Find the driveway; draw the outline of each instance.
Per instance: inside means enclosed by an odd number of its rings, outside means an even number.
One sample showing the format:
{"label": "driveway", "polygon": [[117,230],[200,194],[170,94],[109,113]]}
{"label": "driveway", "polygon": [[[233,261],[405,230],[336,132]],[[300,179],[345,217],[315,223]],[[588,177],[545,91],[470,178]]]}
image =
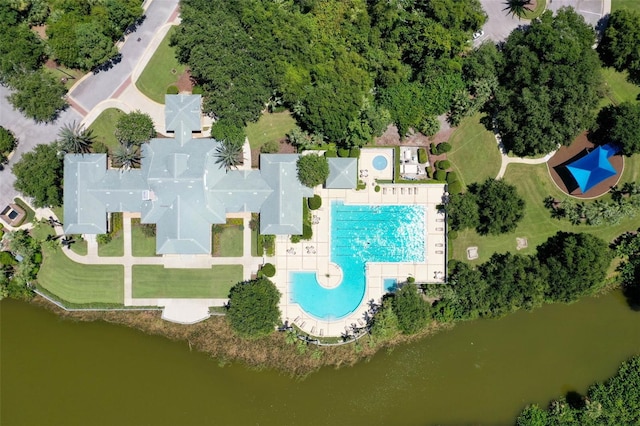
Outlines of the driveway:
{"label": "driveway", "polygon": [[47,144],[56,139],[59,129],[65,124],[74,121],[80,122],[82,118],[73,108],[68,108],[62,112],[56,121],[52,123],[37,123],[33,120],[27,118],[13,108],[5,98],[11,93],[9,89],[0,85],[0,126],[10,129],[18,139],[19,145],[8,163],[0,173],[0,210],[10,202],[19,194],[14,188],[15,176],[11,172],[11,168],[21,157],[23,153],[31,151],[37,144]]}
{"label": "driveway", "polygon": [[[505,7],[504,0],[481,0],[482,6],[488,16],[488,20],[483,28],[485,35],[474,41],[474,48],[486,40],[491,40],[495,42],[499,42],[505,40],[514,29],[521,25],[526,25],[530,22],[526,20],[520,20],[516,17],[509,15],[503,10]],[[611,0],[547,0],[547,9],[551,10],[555,13],[560,7],[571,6],[586,19],[585,21],[595,27],[600,19],[611,11]]]}
{"label": "driveway", "polygon": [[123,45],[120,49],[123,60],[108,71],[89,75],[74,87],[70,95],[76,103],[86,111],[90,111],[100,102],[110,98],[123,84],[127,82],[134,68],[151,42],[155,34],[177,11],[179,0],[152,0],[146,12],[146,19],[136,31],[127,36]]}

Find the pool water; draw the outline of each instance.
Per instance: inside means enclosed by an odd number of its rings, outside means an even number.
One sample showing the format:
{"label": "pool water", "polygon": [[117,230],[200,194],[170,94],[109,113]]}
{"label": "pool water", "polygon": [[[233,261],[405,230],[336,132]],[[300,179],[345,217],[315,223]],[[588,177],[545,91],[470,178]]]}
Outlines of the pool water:
{"label": "pool water", "polygon": [[380,171],[384,170],[387,166],[388,165],[388,161],[386,157],[381,155],[377,155],[379,156],[374,157],[372,161],[372,165],[376,170]]}
{"label": "pool water", "polygon": [[331,261],[339,266],[343,273],[343,280],[336,288],[328,289],[323,287],[318,283],[315,272],[291,272],[292,302],[300,305],[302,309],[316,318],[332,320],[342,318],[353,312],[361,303],[365,293],[366,283],[365,269],[367,262],[425,262],[425,210],[423,206],[411,205],[388,205],[382,206],[346,205],[342,202],[333,201],[331,205]]}
{"label": "pool water", "polygon": [[383,280],[383,286],[384,290],[388,293],[393,292],[397,289],[397,279],[395,278],[386,278],[384,279]]}

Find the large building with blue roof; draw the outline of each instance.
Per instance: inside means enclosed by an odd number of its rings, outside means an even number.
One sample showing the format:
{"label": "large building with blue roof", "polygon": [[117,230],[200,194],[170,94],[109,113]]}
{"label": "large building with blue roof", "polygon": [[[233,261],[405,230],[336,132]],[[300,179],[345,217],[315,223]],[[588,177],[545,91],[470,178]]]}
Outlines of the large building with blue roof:
{"label": "large building with blue roof", "polygon": [[216,150],[222,143],[210,138],[193,138],[193,132],[200,131],[200,95],[167,95],[165,112],[166,130],[174,133],[174,138],[156,138],[142,145],[141,169],[123,170],[107,169],[107,156],[103,154],[67,154],[64,161],[64,200],[65,234],[102,234],[107,232],[107,214],[114,212],[141,212],[141,223],[156,224],[156,250],[158,254],[209,254],[211,250],[211,224],[225,224],[227,213],[252,212],[260,213],[260,230],[261,234],[284,235],[302,234],[303,221],[302,198],[313,196],[313,190],[303,185],[297,177],[298,154],[261,154],[259,170],[226,170],[217,163]]}

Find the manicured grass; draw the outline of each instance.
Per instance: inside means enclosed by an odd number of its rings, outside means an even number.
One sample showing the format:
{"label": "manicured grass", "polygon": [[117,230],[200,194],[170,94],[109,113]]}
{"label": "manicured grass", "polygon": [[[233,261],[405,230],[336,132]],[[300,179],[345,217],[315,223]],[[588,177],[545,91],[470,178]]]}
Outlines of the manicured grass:
{"label": "manicured grass", "polygon": [[140,224],[140,219],[134,218],[132,221],[132,253],[134,257],[156,257],[156,241],[155,237],[146,236],[142,231]]}
{"label": "manicured grass", "polygon": [[102,257],[119,257],[124,255],[124,245],[123,230],[114,235],[110,243],[104,244],[98,244],[98,255]]}
{"label": "manicured grass", "polygon": [[631,157],[626,157],[624,170],[620,180],[617,186],[622,186],[626,182],[640,182],[640,154],[636,154]]}
{"label": "manicured grass", "polygon": [[123,111],[115,108],[109,108],[102,112],[89,127],[94,133],[96,137],[96,141],[102,142],[109,147],[110,152],[112,152],[119,147],[119,143],[114,134],[117,121],[119,117],[125,114]]}
{"label": "manicured grass", "polygon": [[547,1],[545,0],[537,0],[537,4],[535,8],[530,12],[526,11],[523,17],[523,19],[531,20],[540,16],[545,10],[546,5]]}
{"label": "manicured grass", "polygon": [[640,11],[640,1],[636,0],[612,0],[611,5],[612,12],[621,9],[629,9],[636,10]]}
{"label": "manicured grass", "polygon": [[[222,225],[222,233],[214,233],[212,228],[212,256],[229,257],[239,257],[243,255],[243,220],[240,218],[227,219],[226,225]],[[213,225],[218,227],[221,225]]]}
{"label": "manicured grass", "polygon": [[60,207],[54,207],[51,209],[54,213],[57,218],[60,222],[64,223],[64,211],[63,206],[58,206]]}
{"label": "manicured grass", "polygon": [[[640,93],[640,86],[630,83],[627,79],[628,75],[628,71],[618,72],[611,68],[603,68],[602,72],[607,90],[607,95],[602,100],[600,104],[601,107],[611,104],[618,105],[623,102],[627,101],[632,102],[636,102]],[[640,5],[640,0],[638,2]]]}
{"label": "manicured grass", "polygon": [[70,249],[77,254],[83,256],[87,255],[88,251],[88,245],[86,241],[87,240],[76,238],[76,243],[75,241],[72,245],[71,243]]}
{"label": "manicured grass", "polygon": [[493,133],[489,132],[480,122],[481,115],[477,114],[464,120],[448,141],[452,144],[452,151],[447,154],[447,159],[452,162],[452,167],[457,173],[461,182],[465,187],[474,182],[480,182],[489,177],[495,177],[500,169],[501,161],[501,156]]}
{"label": "manicured grass", "polygon": [[242,265],[217,265],[209,269],[167,269],[158,265],[133,265],[133,297],[138,298],[227,298],[231,287],[242,280]]}
{"label": "manicured grass", "polygon": [[14,199],[14,203],[20,207],[25,211],[26,215],[22,222],[17,226],[19,226],[23,224],[30,223],[34,221],[35,217],[35,211],[30,207],[21,199],[17,197],[15,198]]}
{"label": "manicured grass", "polygon": [[63,250],[68,250],[61,247],[55,250],[44,247],[43,252],[44,261],[38,274],[38,284],[48,292],[67,302],[74,304],[124,304],[124,270],[122,266],[114,265],[84,265],[73,262],[64,254]]}
{"label": "manicured grass", "polygon": [[[590,226],[586,225],[572,225],[566,220],[559,220],[551,218],[549,210],[544,207],[543,201],[549,194],[561,200],[567,197],[553,184],[548,173],[546,164],[533,165],[511,164],[507,169],[504,180],[516,186],[519,194],[526,202],[525,216],[518,226],[515,232],[494,236],[479,236],[474,230],[467,230],[460,232],[455,240],[451,241],[450,248],[450,258],[466,261],[466,248],[470,246],[479,246],[479,259],[470,263],[477,263],[485,261],[495,252],[516,252],[516,237],[520,238],[525,237],[528,241],[528,248],[518,252],[527,254],[535,253],[535,248],[549,237],[558,231],[587,232],[597,236],[608,242],[613,240],[617,236],[626,231],[637,229],[638,225],[638,218],[626,218],[617,225]],[[632,165],[629,173],[638,173],[638,165]]]}
{"label": "manicured grass", "polygon": [[180,64],[176,58],[175,52],[175,48],[169,46],[171,34],[176,30],[173,26],[162,41],[142,73],[136,82],[136,87],[145,95],[156,102],[164,104],[165,100],[165,95],[169,86],[175,84],[180,76],[185,70],[185,65]]}
{"label": "manicured grass", "polygon": [[43,65],[42,69],[47,73],[54,77],[57,81],[62,81],[62,78],[66,78],[66,82],[64,84],[67,90],[69,89],[80,80],[85,73],[80,70],[71,69],[60,65],[56,69],[47,67]]}
{"label": "manicured grass", "polygon": [[275,113],[264,113],[260,118],[257,123],[249,123],[245,129],[250,145],[252,149],[258,149],[267,142],[272,141],[278,141],[286,137],[286,134],[292,130],[295,126],[295,121],[289,111]]}

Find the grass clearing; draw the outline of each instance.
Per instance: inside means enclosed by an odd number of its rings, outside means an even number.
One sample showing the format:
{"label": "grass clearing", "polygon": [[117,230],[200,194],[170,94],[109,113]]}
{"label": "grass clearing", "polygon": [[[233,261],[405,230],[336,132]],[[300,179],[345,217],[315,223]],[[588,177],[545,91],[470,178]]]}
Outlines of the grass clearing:
{"label": "grass clearing", "polygon": [[290,132],[295,126],[295,121],[288,111],[276,113],[263,113],[257,123],[249,123],[245,129],[246,134],[252,149],[258,149],[267,142],[273,141],[277,142],[286,137],[286,134]]}
{"label": "grass clearing", "polygon": [[[218,257],[239,257],[243,255],[243,229],[244,231],[243,219],[238,218],[227,219],[226,225],[213,225],[211,234],[212,242],[212,255]],[[218,229],[222,232],[214,232],[215,229]]]}
{"label": "grass clearing", "polygon": [[231,287],[242,280],[242,265],[216,265],[209,269],[167,269],[159,265],[133,265],[133,297],[138,298],[227,298]]}
{"label": "grass clearing", "polygon": [[154,237],[145,235],[142,231],[139,218],[134,218],[131,220],[132,246],[132,253],[134,257],[156,257],[156,238]]}
{"label": "grass clearing", "polygon": [[169,86],[175,84],[186,69],[185,65],[179,63],[176,56],[174,47],[169,46],[170,38],[176,27],[172,27],[160,44],[135,84],[140,91],[152,100],[161,104],[165,104],[165,95]]}
{"label": "grass clearing", "polygon": [[607,91],[607,93],[600,103],[600,108],[611,104],[618,105],[623,102],[636,102],[640,93],[640,86],[633,84],[628,81],[628,71],[618,72],[612,68],[603,68],[602,73]]}
{"label": "grass clearing", "polygon": [[82,78],[86,74],[83,71],[69,68],[59,65],[55,68],[50,68],[44,65],[43,64],[42,68],[44,72],[52,76],[57,80],[63,83],[66,89],[68,90]]}
{"label": "grass clearing", "polygon": [[[68,250],[60,247],[55,250],[43,247],[43,261],[37,279],[39,286],[62,301],[71,304],[117,304],[122,305],[124,301],[124,267],[117,265],[85,265],[76,263],[69,259],[62,250]],[[44,227],[51,234],[52,228]]]}
{"label": "grass clearing", "polygon": [[[638,218],[626,218],[616,225],[602,225],[598,226],[580,225],[571,225],[569,221],[552,219],[549,210],[544,207],[543,201],[549,194],[561,200],[567,197],[553,184],[548,172],[546,164],[533,165],[517,164],[509,164],[504,179],[517,187],[518,192],[526,202],[525,216],[514,232],[495,236],[480,236],[473,230],[466,230],[458,233],[458,237],[450,243],[450,258],[466,261],[466,248],[472,246],[478,246],[479,258],[469,263],[480,263],[486,261],[495,252],[516,252],[516,238],[528,238],[528,247],[517,252],[524,254],[533,254],[537,246],[560,230],[572,232],[587,232],[597,236],[608,242],[612,240],[623,232],[638,229]],[[632,164],[629,170],[629,179],[635,173],[640,173],[639,164]],[[630,163],[637,163],[640,158],[634,158]],[[627,175],[626,170],[623,176]]]}
{"label": "grass clearing", "polygon": [[101,113],[89,127],[89,129],[92,129],[96,137],[96,141],[101,142],[108,146],[110,152],[112,152],[119,147],[119,143],[114,134],[117,122],[120,116],[124,115],[124,112],[116,108],[108,108]]}
{"label": "grass clearing", "polygon": [[31,223],[34,221],[35,217],[35,211],[25,202],[20,198],[16,197],[13,202],[24,210],[26,214],[23,220],[17,225],[19,226],[27,223]]}
{"label": "grass clearing", "polygon": [[621,9],[627,9],[640,11],[640,1],[636,0],[612,0],[611,4],[611,8],[612,12]]}
{"label": "grass clearing", "polygon": [[525,11],[524,15],[522,19],[531,20],[532,20],[538,17],[544,12],[546,8],[547,0],[537,0],[536,7],[531,11]]}
{"label": "grass clearing", "polygon": [[449,142],[452,146],[452,151],[447,154],[447,159],[452,162],[452,167],[457,173],[461,182],[465,187],[474,182],[481,182],[490,177],[495,177],[500,169],[501,163],[501,156],[493,133],[488,131],[480,122],[481,114],[477,114],[472,117],[466,118],[452,135]]}

